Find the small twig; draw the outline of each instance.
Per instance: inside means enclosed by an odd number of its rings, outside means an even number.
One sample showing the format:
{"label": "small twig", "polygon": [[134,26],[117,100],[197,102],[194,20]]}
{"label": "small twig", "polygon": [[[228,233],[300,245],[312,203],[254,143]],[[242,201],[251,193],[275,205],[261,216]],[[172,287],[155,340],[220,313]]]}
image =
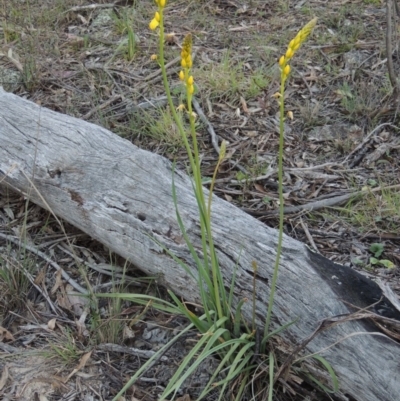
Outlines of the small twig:
{"label": "small twig", "polygon": [[396,129],[397,131],[398,127],[390,123],[383,123],[373,129],[366,137],[357,147],[350,152],[350,153],[341,164],[343,164],[342,165],[348,161],[350,157],[361,149],[364,149],[366,144],[375,133],[377,133],[377,131],[386,126],[390,126],[395,129]]}
{"label": "small twig", "polygon": [[[72,257],[75,258],[75,261],[85,265],[90,268],[102,274],[110,276],[114,278],[121,278],[125,283],[140,285],[138,286],[142,285],[136,281],[133,277],[129,276],[124,273],[124,269],[116,266],[108,265],[110,264],[101,263],[97,265],[93,263],[88,263],[83,259],[77,256],[72,252],[59,245],[58,249]],[[95,286],[98,287],[100,286]]]}
{"label": "small twig", "polygon": [[[136,356],[140,358],[149,359],[155,355],[157,351],[149,350],[144,350],[131,347],[123,346],[121,346],[117,344],[109,343],[104,343],[106,344],[101,344],[97,345],[96,349],[109,352],[116,352],[128,354]],[[165,356],[160,356],[159,360],[164,362],[169,360],[169,358]]]}
{"label": "small twig", "polygon": [[[162,69],[160,69],[156,71],[152,73],[151,73],[143,79],[143,80],[147,82],[149,81],[156,82],[155,78],[160,78],[156,80],[158,81],[162,79],[161,70]],[[166,69],[167,69],[181,61],[181,56],[178,56],[169,62],[165,65]]]}
{"label": "small twig", "polygon": [[69,9],[62,14],[65,14],[70,12],[74,12],[86,10],[94,10],[98,8],[111,8],[115,7],[115,3],[109,3],[107,4],[94,4],[79,6],[75,6]]}
{"label": "small twig", "polygon": [[303,75],[297,68],[294,68],[292,67],[295,72],[300,76],[307,88],[309,92],[310,96],[310,98],[313,98],[313,94],[311,88]]}
{"label": "small twig", "polygon": [[305,233],[307,238],[310,243],[310,244],[316,252],[319,252],[319,250],[314,241],[313,238],[310,233],[307,226],[306,225],[303,221],[301,217],[300,218],[300,223]]}
{"label": "small twig", "polygon": [[[193,97],[192,99],[192,103],[196,112],[198,115],[201,121],[206,125],[208,133],[210,134],[211,138],[211,142],[213,146],[214,149],[219,156],[220,152],[220,149],[218,143],[217,136],[211,123],[210,123],[197,100]],[[233,167],[231,168],[237,168],[245,174],[249,174],[248,173],[244,167],[240,165],[238,161],[233,161],[235,160],[227,159],[228,163]],[[210,183],[208,182],[204,182],[204,184]]]}
{"label": "small twig", "polygon": [[28,270],[22,266],[21,267],[21,268],[24,274],[28,279],[31,283],[33,287],[35,287],[38,292],[40,292],[45,299],[48,303],[50,307],[57,316],[60,314],[64,316],[64,312],[59,309],[57,312],[57,309],[51,300],[48,294],[48,293],[35,283],[35,280]]}
{"label": "small twig", "polygon": [[21,240],[15,237],[0,233],[0,237],[22,247],[27,250],[37,255],[43,259],[47,262],[58,271],[61,271],[61,274],[66,281],[70,284],[78,291],[83,294],[87,295],[88,291],[73,280],[60,266],[44,253],[40,251],[34,246],[22,243]]}
{"label": "small twig", "polygon": [[96,106],[83,116],[82,115],[82,119],[86,120],[91,117],[94,113],[107,107],[112,103],[117,100],[121,99],[122,96],[120,95],[115,95],[100,105]]}
{"label": "small twig", "polygon": [[193,97],[192,99],[192,103],[196,112],[198,115],[201,121],[206,125],[208,133],[210,134],[212,144],[214,149],[218,155],[220,154],[220,150],[216,134],[212,125],[207,118],[204,113],[200,105],[197,100]]}
{"label": "small twig", "polygon": [[[163,80],[161,69],[158,69],[158,70],[150,74],[146,77],[144,78],[142,83],[135,87],[135,90],[139,90],[142,89],[147,86],[150,82],[153,84]],[[169,75],[176,74],[180,71],[181,67],[179,66],[173,69],[169,70],[168,69],[172,66],[176,64],[180,63],[181,57],[179,56],[169,62],[165,65],[165,67]],[[192,55],[192,60],[194,61],[196,57],[198,51],[194,51]]]}
{"label": "small twig", "polygon": [[[384,187],[379,187],[372,189],[368,191],[358,191],[330,198],[312,202],[303,205],[284,207],[284,213],[287,214],[300,212],[307,211],[312,211],[321,209],[326,207],[330,207],[338,205],[354,197],[368,194],[372,192],[377,192],[385,190],[396,189],[400,188],[400,184]],[[263,216],[267,217],[276,215],[280,212],[278,210],[268,211],[260,211],[243,208],[241,209],[252,215],[257,216]]]}
{"label": "small twig", "polygon": [[392,52],[393,54],[392,45],[392,11],[393,7],[392,0],[386,0],[386,21],[387,25],[386,34],[386,42],[387,64],[388,72],[392,87],[393,87],[393,95],[397,101],[399,90],[397,79],[394,68],[393,63]]}

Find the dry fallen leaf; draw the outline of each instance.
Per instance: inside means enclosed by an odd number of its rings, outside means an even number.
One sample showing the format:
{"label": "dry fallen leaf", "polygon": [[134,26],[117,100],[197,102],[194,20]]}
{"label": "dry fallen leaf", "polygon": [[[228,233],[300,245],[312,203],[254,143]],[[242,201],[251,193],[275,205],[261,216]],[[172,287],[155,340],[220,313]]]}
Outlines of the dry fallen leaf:
{"label": "dry fallen leaf", "polygon": [[89,360],[92,353],[92,351],[89,352],[83,355],[78,365],[63,381],[65,383],[67,383],[72,376],[74,375],[85,366],[88,360]]}
{"label": "dry fallen leaf", "polygon": [[9,376],[8,369],[7,365],[5,365],[2,372],[0,379],[0,390],[2,390],[6,384],[7,381]]}
{"label": "dry fallen leaf", "polygon": [[47,325],[50,330],[54,330],[56,325],[56,318],[54,318],[50,320],[49,321],[47,324]]}
{"label": "dry fallen leaf", "polygon": [[56,278],[55,283],[51,290],[51,294],[54,294],[58,288],[62,286],[62,269],[58,270],[56,274]]}
{"label": "dry fallen leaf", "polygon": [[15,340],[12,334],[6,329],[0,326],[0,341],[15,341]]}

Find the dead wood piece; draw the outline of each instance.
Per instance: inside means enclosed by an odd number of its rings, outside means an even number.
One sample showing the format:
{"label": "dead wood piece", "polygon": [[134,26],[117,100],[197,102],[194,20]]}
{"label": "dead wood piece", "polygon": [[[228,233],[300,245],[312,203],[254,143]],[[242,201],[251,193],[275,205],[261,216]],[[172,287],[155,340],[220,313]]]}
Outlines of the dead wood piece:
{"label": "dead wood piece", "polygon": [[[68,221],[151,275],[157,275],[163,284],[189,301],[201,303],[195,278],[197,270],[177,224],[171,188],[172,164],[164,158],[140,149],[105,129],[81,120],[51,111],[0,89],[0,185],[11,188]],[[351,312],[344,300],[362,309],[376,302],[373,312],[400,320],[400,314],[382,293],[378,285],[352,269],[334,263],[307,248],[304,244],[285,235],[274,307],[273,327],[298,319],[281,335],[283,340],[295,347],[317,329],[322,320]],[[360,401],[396,401],[400,392],[400,381],[397,377],[400,346],[382,336],[369,335],[380,329],[372,323],[357,320],[340,323],[316,336],[307,344],[305,352],[311,354],[320,352],[333,366],[339,378],[341,391]],[[258,326],[262,326],[266,313],[277,243],[277,232],[225,201],[214,196],[213,201],[213,233],[217,254],[226,286],[230,287],[233,271],[237,265],[234,293],[235,302],[244,299],[252,299],[254,290],[252,262],[256,261],[258,268],[256,278],[256,317]],[[201,245],[197,206],[190,179],[182,171],[175,171],[175,183],[180,213],[193,246],[201,256]],[[180,258],[191,268],[192,274],[186,273],[164,250],[163,245]],[[244,317],[252,320],[252,302],[246,302],[243,308]]]}

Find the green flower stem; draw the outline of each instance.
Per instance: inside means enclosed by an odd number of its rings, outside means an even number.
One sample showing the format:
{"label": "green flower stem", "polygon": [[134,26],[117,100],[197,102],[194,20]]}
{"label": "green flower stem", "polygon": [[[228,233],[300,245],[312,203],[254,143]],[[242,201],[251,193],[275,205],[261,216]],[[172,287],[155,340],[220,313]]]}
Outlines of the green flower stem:
{"label": "green flower stem", "polygon": [[169,85],[167,75],[165,64],[164,53],[164,42],[165,38],[164,19],[164,8],[159,7],[160,21],[159,30],[160,28],[159,51],[159,62],[162,74],[163,82],[168,101],[169,106],[180,133],[184,141],[184,144],[187,151],[192,169],[195,164],[192,153],[182,122],[177,113],[173,102]]}
{"label": "green flower stem", "polygon": [[207,240],[208,240],[211,262],[211,268],[213,279],[214,302],[217,309],[217,314],[219,318],[224,316],[222,308],[219,289],[219,285],[222,285],[218,263],[215,258],[215,251],[211,233],[211,225],[207,216],[206,203],[205,203],[201,177],[200,162],[198,147],[195,129],[195,122],[192,107],[192,96],[187,90],[187,100],[193,146],[193,153],[190,146],[183,124],[176,111],[173,102],[168,81],[164,57],[164,42],[165,36],[163,8],[159,7],[160,21],[159,30],[160,28],[159,49],[159,61],[164,85],[168,101],[169,106],[180,133],[183,139],[193,173],[200,212],[200,223],[202,235],[202,243],[204,259],[204,263],[207,269],[208,263],[208,255]]}
{"label": "green flower stem", "polygon": [[283,159],[284,137],[284,98],[286,77],[281,73],[280,98],[280,132],[279,143],[278,166],[279,202],[279,227],[277,251],[271,286],[266,320],[264,330],[264,337],[266,337],[269,331],[270,322],[271,322],[272,311],[278,275],[279,265],[282,248],[283,236],[284,208],[283,187]]}

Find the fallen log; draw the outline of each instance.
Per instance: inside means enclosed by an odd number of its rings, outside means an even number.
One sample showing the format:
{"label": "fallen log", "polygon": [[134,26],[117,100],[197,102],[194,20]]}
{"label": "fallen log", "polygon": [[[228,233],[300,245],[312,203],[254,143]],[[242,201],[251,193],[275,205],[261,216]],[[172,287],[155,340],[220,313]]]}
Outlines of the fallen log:
{"label": "fallen log", "polygon": [[[109,131],[93,124],[49,110],[0,89],[0,184],[18,191],[93,237],[149,274],[162,277],[161,283],[189,301],[200,303],[200,298],[195,279],[183,271],[157,242],[163,245],[188,264],[196,276],[196,267],[178,228],[172,196],[172,164],[165,158],[140,149]],[[351,269],[334,263],[308,249],[304,244],[285,235],[272,321],[274,328],[297,318],[296,323],[281,334],[282,340],[293,348],[316,329],[324,319],[352,312],[351,304],[363,309],[375,303],[374,309],[376,313],[400,320],[400,314],[386,298],[381,299],[382,292],[378,285]],[[339,378],[342,400],[348,395],[359,401],[393,401],[399,399],[400,389],[399,371],[400,345],[382,335],[372,334],[379,331],[374,325],[363,320],[350,320],[336,325],[315,336],[306,346],[306,353],[319,353],[331,363]],[[234,266],[238,263],[235,287],[235,299],[253,299],[253,261],[257,261],[256,286],[256,322],[261,326],[265,318],[277,243],[277,232],[225,201],[214,196],[212,212],[213,235],[226,286],[230,285]],[[179,209],[190,239],[200,254],[201,247],[197,208],[190,180],[184,172],[175,171],[175,180]],[[245,317],[252,318],[250,302],[244,306]]]}

